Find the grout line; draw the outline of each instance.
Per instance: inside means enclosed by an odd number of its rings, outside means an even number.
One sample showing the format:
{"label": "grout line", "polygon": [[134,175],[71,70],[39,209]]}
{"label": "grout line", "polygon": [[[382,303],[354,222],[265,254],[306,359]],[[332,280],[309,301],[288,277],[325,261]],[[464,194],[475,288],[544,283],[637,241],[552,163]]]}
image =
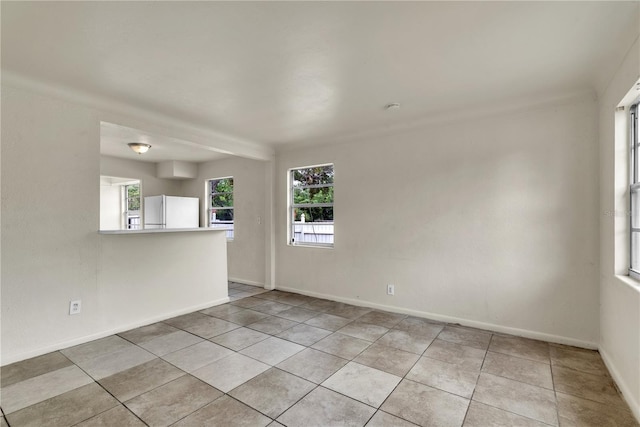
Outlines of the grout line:
{"label": "grout line", "polygon": [[[201,313],[211,318],[231,323],[239,327],[208,338],[200,336],[180,327],[165,322],[168,320],[157,322],[166,324],[172,327],[178,331],[182,331],[203,339],[202,341],[168,353],[163,356],[159,356],[150,352],[143,347],[124,337],[119,334],[114,334],[111,336],[116,336],[133,345],[152,354],[157,359],[174,367],[184,374],[168,382],[146,391],[128,400],[130,400],[147,393],[151,392],[180,379],[187,375],[210,386],[216,390],[221,391],[205,381],[178,367],[167,361],[163,357],[173,353],[187,349],[207,341],[225,348],[229,348],[223,345],[213,342],[212,339],[223,335],[228,334],[241,328],[246,328],[267,335],[264,339],[238,350],[230,349],[234,354],[240,354],[260,362],[265,363],[250,356],[245,355],[239,352],[245,349],[260,343],[269,338],[273,337],[305,347],[297,353],[291,355],[274,365],[268,364],[269,368],[265,371],[249,379],[235,387],[234,390],[266,372],[271,369],[277,369],[288,374],[304,380],[313,385],[310,391],[305,394],[292,404],[288,408],[278,415],[278,417],[287,412],[312,392],[320,387],[338,394],[359,403],[375,409],[374,413],[367,421],[368,424],[378,411],[387,412],[380,409],[403,381],[414,381],[407,379],[407,376],[414,368],[422,358],[433,359],[425,355],[426,352],[440,336],[447,326],[457,326],[454,324],[440,322],[436,323],[428,322],[427,323],[443,327],[438,333],[429,343],[425,349],[420,354],[411,352],[393,347],[389,347],[396,350],[418,355],[417,359],[406,372],[403,376],[393,375],[400,377],[400,381],[386,397],[378,407],[373,406],[339,392],[323,386],[322,385],[326,380],[352,362],[356,364],[355,360],[390,332],[395,331],[403,331],[396,328],[409,316],[405,316],[390,328],[383,326],[387,331],[373,341],[366,340],[338,332],[343,328],[356,322],[365,315],[375,311],[373,310],[362,314],[352,319],[346,319],[350,321],[335,331],[319,328],[331,333],[308,346],[277,336],[282,333],[300,325],[312,326],[304,323],[323,314],[337,316],[326,311],[317,312],[315,308],[311,310],[307,308],[300,307],[309,303],[309,301],[296,305],[281,302],[276,298],[266,298],[262,297],[277,291],[266,291],[263,293],[244,297],[247,298],[256,298],[264,300],[264,302],[252,307],[244,307],[230,303],[230,304],[240,308],[239,312],[249,310],[264,314],[268,316],[286,320],[295,323],[294,325],[274,333],[268,333],[250,328],[250,325],[261,322],[266,319],[262,319],[247,325],[241,325],[225,319],[203,313]],[[277,367],[277,365],[298,355],[307,349],[311,349],[346,361],[345,365],[337,370],[326,378],[319,384],[285,370]],[[511,337],[511,335],[505,334],[498,334],[483,330],[478,330],[482,332],[491,334],[487,348],[484,351],[482,362],[471,396],[469,398],[426,384],[416,381],[415,382],[424,386],[429,387],[448,394],[468,400],[468,403],[463,421],[466,419],[469,413],[471,402],[475,402],[512,414],[529,419],[534,420],[534,419],[517,413],[482,402],[474,400],[478,383],[481,375],[484,373],[507,379],[516,382],[540,388],[540,389],[553,391],[555,399],[556,411],[557,418],[559,423],[560,417],[558,403],[558,392],[556,388],[556,382],[553,374],[554,368],[551,357],[551,346],[548,342],[540,341],[548,345],[549,359],[549,364],[552,380],[552,390],[540,386],[500,375],[492,374],[489,372],[483,371],[489,351],[496,335],[506,336]],[[370,344],[353,357],[348,359],[311,346],[337,333],[349,338],[362,340]],[[263,313],[253,308],[270,302],[287,305],[291,307],[284,310],[289,310],[293,308],[300,308],[311,311],[316,312],[315,316],[302,322],[297,321],[278,316],[278,314],[273,314]],[[115,399],[118,405],[96,414],[91,417],[81,421],[81,423],[105,413],[106,412],[119,406],[123,406],[138,419],[145,423],[141,418],[128,408],[124,402],[122,402],[110,392],[97,380],[90,375],[82,368],[62,353],[60,353],[89,377],[96,384]],[[242,402],[232,396],[228,393],[223,393],[221,396],[195,410],[181,418],[177,422],[189,416],[214,402],[223,396],[227,396],[275,421],[277,417],[273,418],[263,413],[249,405]],[[516,358],[530,362],[547,364],[544,362],[497,351],[491,352]],[[570,392],[562,392],[562,393],[602,405],[606,405],[606,403],[599,402],[582,396],[578,396]],[[590,373],[568,367],[561,367],[563,368],[587,375],[591,375],[601,377],[600,375]],[[458,366],[457,364],[446,361],[441,361],[452,365],[463,371],[472,372]],[[464,347],[477,348],[454,342],[443,340],[443,341]],[[3,416],[8,425],[10,424],[0,407],[0,415]],[[363,322],[363,323],[377,326],[381,326],[374,323]],[[218,359],[204,366],[206,366],[217,362],[222,359]],[[390,374],[392,374],[381,369],[369,367]],[[395,414],[388,414],[403,419],[405,419]],[[622,407],[627,408],[624,401],[622,401]],[[154,338],[159,338],[169,334],[164,334]],[[329,301],[318,298],[314,298],[318,300]],[[118,372],[111,375],[115,375],[126,370]],[[235,301],[240,301],[245,298],[241,298]],[[404,331],[412,334],[413,331]],[[193,313],[200,313],[199,310]],[[601,378],[607,378],[605,375]],[[407,422],[413,423],[407,419]],[[134,367],[128,369],[136,368]]]}

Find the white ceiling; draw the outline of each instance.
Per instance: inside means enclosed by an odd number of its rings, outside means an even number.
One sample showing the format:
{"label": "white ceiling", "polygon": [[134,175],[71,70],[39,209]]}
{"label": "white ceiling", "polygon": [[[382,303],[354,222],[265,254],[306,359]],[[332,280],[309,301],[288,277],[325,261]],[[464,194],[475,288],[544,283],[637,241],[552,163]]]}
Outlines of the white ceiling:
{"label": "white ceiling", "polygon": [[[164,161],[172,160],[192,162],[204,162],[229,157],[204,146],[181,140],[151,133],[132,128],[106,122],[101,122],[100,131],[101,129],[100,151],[102,155],[110,156],[154,163]],[[146,143],[152,146],[150,150],[143,154],[137,154],[128,147],[129,142],[137,142]]]}
{"label": "white ceiling", "polygon": [[[100,97],[112,99],[245,140],[272,145],[329,141],[342,135],[391,127],[443,112],[553,94],[603,89],[637,36],[640,25],[639,2],[578,2],[1,2],[2,68],[21,76],[69,87]],[[382,107],[391,102],[402,103],[401,109],[392,113]]]}

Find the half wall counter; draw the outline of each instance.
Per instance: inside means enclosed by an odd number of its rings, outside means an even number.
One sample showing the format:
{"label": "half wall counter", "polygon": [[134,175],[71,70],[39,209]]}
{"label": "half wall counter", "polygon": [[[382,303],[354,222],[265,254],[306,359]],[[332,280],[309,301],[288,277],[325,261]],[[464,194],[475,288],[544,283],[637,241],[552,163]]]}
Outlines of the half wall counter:
{"label": "half wall counter", "polygon": [[114,325],[119,325],[118,329],[133,328],[228,302],[227,244],[225,231],[209,228],[191,229],[156,229],[99,231],[99,242],[98,287],[104,315],[108,317],[107,321]]}

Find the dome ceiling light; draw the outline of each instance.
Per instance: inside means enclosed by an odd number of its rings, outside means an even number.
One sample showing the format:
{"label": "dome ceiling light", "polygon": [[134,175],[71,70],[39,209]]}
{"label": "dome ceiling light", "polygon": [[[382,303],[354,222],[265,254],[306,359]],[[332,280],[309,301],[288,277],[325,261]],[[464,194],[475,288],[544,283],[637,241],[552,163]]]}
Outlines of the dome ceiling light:
{"label": "dome ceiling light", "polygon": [[134,142],[132,142],[127,144],[132,150],[138,154],[142,154],[147,152],[151,147],[151,145],[150,144]]}

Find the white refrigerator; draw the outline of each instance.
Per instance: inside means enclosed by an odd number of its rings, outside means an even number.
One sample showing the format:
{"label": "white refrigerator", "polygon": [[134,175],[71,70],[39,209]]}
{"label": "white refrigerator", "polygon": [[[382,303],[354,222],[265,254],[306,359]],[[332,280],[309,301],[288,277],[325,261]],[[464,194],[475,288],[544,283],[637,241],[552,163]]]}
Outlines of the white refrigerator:
{"label": "white refrigerator", "polygon": [[199,228],[199,198],[159,195],[144,197],[144,229],[178,229]]}

